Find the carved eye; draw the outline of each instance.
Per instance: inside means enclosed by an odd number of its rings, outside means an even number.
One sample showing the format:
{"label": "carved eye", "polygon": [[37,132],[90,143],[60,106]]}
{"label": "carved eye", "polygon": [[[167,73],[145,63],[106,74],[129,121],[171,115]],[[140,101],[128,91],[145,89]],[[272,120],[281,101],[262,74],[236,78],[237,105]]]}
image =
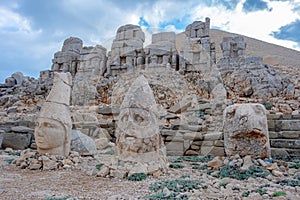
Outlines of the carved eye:
{"label": "carved eye", "polygon": [[123,116],[122,115],[121,121],[123,122],[127,122],[128,120],[128,115],[127,114]]}
{"label": "carved eye", "polygon": [[141,115],[137,114],[134,114],[134,118],[133,116],[135,122],[139,124],[143,122],[144,120],[144,119]]}

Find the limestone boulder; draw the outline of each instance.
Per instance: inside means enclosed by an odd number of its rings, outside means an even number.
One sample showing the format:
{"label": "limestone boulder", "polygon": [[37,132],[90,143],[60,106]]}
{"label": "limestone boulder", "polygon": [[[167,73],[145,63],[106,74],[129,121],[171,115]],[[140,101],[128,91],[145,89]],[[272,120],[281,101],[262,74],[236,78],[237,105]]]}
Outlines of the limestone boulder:
{"label": "limestone boulder", "polygon": [[97,153],[97,150],[95,142],[92,138],[82,133],[78,130],[72,130],[71,135],[71,151],[75,151],[80,153],[82,155],[93,155]]}
{"label": "limestone boulder", "polygon": [[24,75],[20,72],[16,72],[12,74],[11,77],[15,79],[16,83],[18,86],[22,85],[24,79]]}
{"label": "limestone boulder", "polygon": [[3,133],[3,137],[2,146],[4,148],[11,148],[17,150],[23,150],[29,147],[31,143],[32,135],[33,134],[29,134],[11,133]]}
{"label": "limestone boulder", "polygon": [[250,155],[254,158],[269,158],[271,154],[270,153],[270,148],[268,128],[267,122],[266,111],[263,105],[259,104],[235,104],[225,108],[223,118],[224,124],[223,128],[224,134],[224,141],[225,151],[228,157],[237,154],[241,156],[245,156]]}
{"label": "limestone boulder", "polygon": [[0,149],[2,146],[3,139],[4,133],[4,131],[2,130],[0,130]]}

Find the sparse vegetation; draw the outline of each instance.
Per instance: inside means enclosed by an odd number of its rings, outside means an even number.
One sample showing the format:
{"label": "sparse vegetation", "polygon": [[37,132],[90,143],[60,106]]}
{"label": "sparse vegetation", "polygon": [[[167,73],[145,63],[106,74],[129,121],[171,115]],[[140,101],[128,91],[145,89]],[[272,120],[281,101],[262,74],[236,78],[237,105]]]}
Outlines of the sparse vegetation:
{"label": "sparse vegetation", "polygon": [[246,191],[242,193],[242,197],[248,197],[250,193],[250,191]]}
{"label": "sparse vegetation", "polygon": [[15,160],[12,158],[7,158],[9,159],[5,159],[5,163],[6,162],[10,164]]}
{"label": "sparse vegetation", "polygon": [[226,166],[221,167],[219,174],[220,177],[223,178],[228,177],[233,178],[239,180],[244,180],[250,178],[248,177],[258,178],[256,177],[261,177],[263,178],[269,175],[269,172],[264,170],[262,167],[258,166],[250,166],[249,170],[245,171],[240,170],[240,168],[235,168],[228,165],[224,165]]}
{"label": "sparse vegetation", "polygon": [[14,151],[10,152],[7,154],[14,156],[20,156],[20,152]]}
{"label": "sparse vegetation", "polygon": [[66,200],[71,199],[69,200],[74,199],[68,196],[64,197],[49,197],[44,200]]}
{"label": "sparse vegetation", "polygon": [[141,181],[146,179],[147,178],[147,174],[143,173],[135,173],[131,175],[128,177],[128,180],[133,181]]}
{"label": "sparse vegetation", "polygon": [[192,162],[207,162],[211,161],[214,157],[211,155],[207,155],[205,156],[184,156],[181,158],[185,161]]}
{"label": "sparse vegetation", "polygon": [[171,168],[178,169],[184,168],[184,165],[183,165],[176,163],[172,163],[168,166]]}
{"label": "sparse vegetation", "polygon": [[95,168],[96,166],[96,169],[100,170],[103,165],[104,164],[99,163],[101,164],[96,164]]}
{"label": "sparse vegetation", "polygon": [[[182,194],[182,193],[190,191],[194,189],[198,189],[202,188],[201,186],[202,182],[198,181],[190,180],[167,180],[169,181],[164,181],[155,183],[150,186],[149,189],[155,192],[161,191],[161,192],[157,193],[156,194],[144,197],[144,198],[149,199],[171,199],[184,200],[189,198],[184,194]],[[168,195],[163,192],[162,192],[165,188],[172,192]]]}
{"label": "sparse vegetation", "polygon": [[252,192],[260,193],[258,194],[263,195],[267,193],[267,190],[264,188],[261,187],[253,191]]}
{"label": "sparse vegetation", "polygon": [[194,165],[193,164],[192,169],[203,170],[207,169],[209,167],[206,165]]}
{"label": "sparse vegetation", "polygon": [[283,179],[285,180],[280,180],[276,182],[277,184],[289,186],[296,187],[296,186],[300,186],[300,180],[298,179],[299,180],[287,179]]}
{"label": "sparse vegetation", "polygon": [[271,102],[264,102],[263,104],[267,110],[271,110],[273,105],[273,103]]}
{"label": "sparse vegetation", "polygon": [[272,196],[274,197],[285,196],[286,196],[286,192],[282,191],[277,191],[279,192],[274,192]]}
{"label": "sparse vegetation", "polygon": [[222,187],[226,188],[226,184],[227,186],[228,182],[221,182],[219,185],[220,189]]}

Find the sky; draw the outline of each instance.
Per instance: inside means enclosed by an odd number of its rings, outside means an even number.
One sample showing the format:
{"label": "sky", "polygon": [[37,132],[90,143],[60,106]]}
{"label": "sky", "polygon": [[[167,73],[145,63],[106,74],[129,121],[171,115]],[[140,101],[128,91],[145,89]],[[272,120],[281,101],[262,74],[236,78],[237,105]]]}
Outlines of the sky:
{"label": "sky", "polygon": [[[133,24],[140,25],[146,34],[147,39],[151,33],[165,31],[173,31],[177,33],[184,31],[186,26],[194,21],[204,21],[206,16],[211,18],[211,28],[217,29],[240,34],[287,47],[300,51],[300,0],[125,0],[0,0],[0,83],[4,83],[5,79],[15,72],[20,71],[27,76],[38,78],[40,71],[50,69],[54,53],[60,50],[64,40],[72,36],[81,38],[85,46],[93,46],[100,44],[109,49],[118,27],[127,24]],[[150,42],[148,38],[146,44]]]}

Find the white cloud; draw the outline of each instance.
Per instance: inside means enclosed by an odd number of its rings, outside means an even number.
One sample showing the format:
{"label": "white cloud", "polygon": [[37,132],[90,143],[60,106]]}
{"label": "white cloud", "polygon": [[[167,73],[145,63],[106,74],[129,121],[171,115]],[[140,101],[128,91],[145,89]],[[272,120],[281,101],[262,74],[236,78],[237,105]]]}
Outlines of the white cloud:
{"label": "white cloud", "polygon": [[9,31],[15,32],[19,31],[26,32],[31,32],[32,30],[29,21],[24,17],[23,17],[17,13],[5,8],[1,7],[0,8],[0,30],[3,32],[11,32]]}
{"label": "white cloud", "polygon": [[[207,16],[211,18],[211,26],[219,27],[221,29],[227,31],[244,35],[276,44],[284,46],[290,48],[294,48],[297,46],[296,42],[275,39],[274,37],[270,35],[273,31],[277,31],[281,27],[292,22],[299,17],[296,12],[292,12],[293,6],[290,2],[272,1],[268,1],[268,5],[273,9],[271,11],[265,10],[261,10],[253,12],[246,13],[242,11],[242,6],[245,0],[243,0],[237,5],[236,9],[231,11],[227,10],[222,6],[207,7],[199,6],[195,8],[192,16],[192,20],[196,20],[203,19]],[[300,50],[300,47],[297,48]]]}

